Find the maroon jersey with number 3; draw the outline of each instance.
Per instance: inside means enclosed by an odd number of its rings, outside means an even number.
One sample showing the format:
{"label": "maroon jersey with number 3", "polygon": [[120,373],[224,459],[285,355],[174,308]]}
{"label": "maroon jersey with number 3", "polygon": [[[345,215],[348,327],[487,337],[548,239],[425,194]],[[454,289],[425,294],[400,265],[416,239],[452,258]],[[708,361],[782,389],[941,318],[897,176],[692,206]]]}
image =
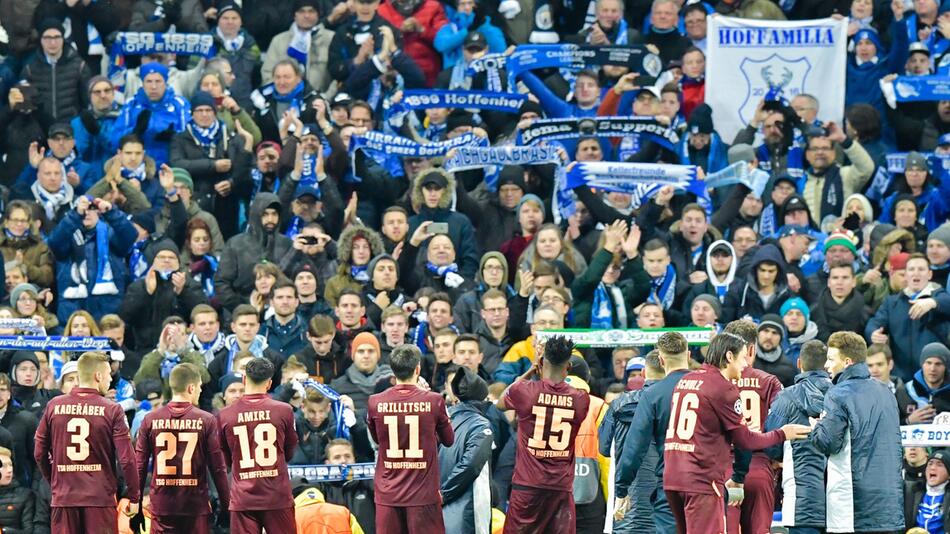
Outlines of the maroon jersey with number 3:
{"label": "maroon jersey with number 3", "polygon": [[543,379],[536,381],[520,380],[508,388],[504,395],[505,405],[516,412],[518,419],[518,445],[516,451],[516,461],[512,482],[521,486],[571,492],[574,477],[575,453],[574,442],[580,427],[587,415],[590,401],[588,394],[571,386],[565,382],[556,383]]}
{"label": "maroon jersey with number 3", "polygon": [[730,461],[733,443],[740,448],[755,451],[784,442],[784,434],[780,429],[764,434],[753,432],[744,424],[742,403],[737,387],[724,377],[718,368],[705,364],[701,369],[687,374],[678,383],[674,389],[671,402],[671,415],[666,435],[664,451],[665,468],[663,480],[665,490],[705,494],[717,494],[717,487],[725,483],[727,471],[733,466]]}
{"label": "maroon jersey with number 3", "polygon": [[172,402],[147,414],[137,434],[136,455],[140,481],[145,482],[150,462],[153,466],[153,475],[149,493],[151,511],[158,516],[185,515],[204,515],[210,513],[207,475],[209,468],[225,510],[228,500],[227,467],[221,447],[217,424],[214,416],[186,402]]}
{"label": "maroon jersey with number 3", "polygon": [[370,433],[379,446],[374,482],[376,503],[389,506],[418,506],[441,504],[438,444],[448,446],[454,444],[454,432],[446,410],[444,399],[441,395],[421,389],[415,385],[399,384],[383,392],[369,397],[367,417]]}
{"label": "maroon jersey with number 3", "polygon": [[69,394],[56,397],[49,402],[40,421],[35,437],[34,457],[40,470],[52,487],[52,507],[116,507],[117,475],[114,467],[117,459],[128,485],[127,495],[132,502],[138,502],[140,495],[139,483],[128,425],[122,408],[92,388],[75,387]]}
{"label": "maroon jersey with number 3", "polygon": [[280,510],[294,507],[287,465],[287,460],[292,457],[298,442],[292,408],[289,404],[271,399],[266,393],[245,395],[232,405],[221,410],[218,415],[222,447],[227,463],[231,464],[232,480],[230,495],[230,511]]}

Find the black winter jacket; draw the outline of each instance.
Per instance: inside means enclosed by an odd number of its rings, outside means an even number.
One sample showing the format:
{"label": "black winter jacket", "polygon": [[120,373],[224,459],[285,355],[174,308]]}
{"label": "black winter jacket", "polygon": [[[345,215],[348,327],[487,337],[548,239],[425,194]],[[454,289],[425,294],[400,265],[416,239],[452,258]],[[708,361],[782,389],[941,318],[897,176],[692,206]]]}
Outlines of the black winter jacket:
{"label": "black winter jacket", "polygon": [[[767,451],[773,459],[783,461],[782,484],[785,494],[783,505],[783,518],[792,518],[793,525],[786,522],[787,526],[825,528],[825,493],[824,484],[826,457],[807,440],[793,442],[786,442]],[[787,424],[809,424],[809,418],[818,418],[823,410],[824,396],[832,384],[826,371],[815,370],[802,373],[795,377],[795,384],[779,393],[772,405],[765,423],[767,432]]]}
{"label": "black winter jacket", "polygon": [[31,490],[22,486],[14,479],[9,486],[0,487],[0,529],[5,534],[32,534],[34,531],[35,497]]}
{"label": "black winter jacket", "polygon": [[[770,313],[778,314],[783,303],[794,295],[789,291],[786,281],[786,263],[777,247],[770,245],[766,245],[759,248],[752,260],[751,266],[746,279],[737,279],[730,286],[723,307],[722,323],[741,318],[748,315],[757,321],[764,315]],[[775,282],[775,292],[770,302],[766,307],[757,290],[756,274],[757,266],[766,261],[772,262],[778,266],[778,271]]]}
{"label": "black winter jacket", "polygon": [[152,295],[147,292],[145,278],[136,281],[129,285],[119,313],[130,329],[133,350],[144,351],[150,350],[158,343],[164,319],[172,315],[186,318],[190,316],[192,309],[199,304],[207,303],[208,299],[200,285],[191,276],[186,276],[185,284],[180,294],[176,294],[171,279],[165,280],[157,275],[156,289]]}
{"label": "black winter jacket", "polygon": [[36,58],[24,68],[21,77],[36,87],[38,94],[37,104],[40,110],[54,120],[61,121],[69,121],[83,109],[88,100],[87,85],[92,73],[86,63],[72,47],[66,45],[62,55],[55,64],[50,64],[41,52]]}

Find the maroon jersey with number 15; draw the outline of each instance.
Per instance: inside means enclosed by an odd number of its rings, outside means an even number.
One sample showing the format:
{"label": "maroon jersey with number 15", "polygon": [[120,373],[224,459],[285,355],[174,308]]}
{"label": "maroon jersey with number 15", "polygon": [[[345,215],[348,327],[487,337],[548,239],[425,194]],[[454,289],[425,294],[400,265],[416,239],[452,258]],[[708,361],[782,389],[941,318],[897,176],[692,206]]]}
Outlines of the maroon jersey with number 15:
{"label": "maroon jersey with number 15", "polygon": [[565,382],[555,383],[544,379],[536,381],[520,380],[509,387],[504,394],[505,405],[516,412],[518,419],[518,445],[516,451],[516,461],[512,482],[524,486],[570,492],[573,484],[575,465],[575,439],[582,423],[587,416],[590,400],[586,392],[576,389]]}
{"label": "maroon jersey with number 15", "polygon": [[438,453],[438,444],[448,446],[454,444],[454,432],[447,413],[443,396],[436,393],[425,391],[414,385],[399,384],[383,392],[369,397],[367,417],[369,429],[373,438],[379,446],[374,483],[376,503],[389,506],[420,506],[441,504]]}
{"label": "maroon jersey with number 15", "polygon": [[122,408],[92,388],[76,387],[69,394],[56,397],[49,402],[40,421],[35,437],[34,458],[40,470],[51,486],[53,507],[114,507],[116,503],[117,484],[116,459],[122,468],[128,488],[127,495],[132,502],[138,502],[140,497],[139,483],[128,425]]}
{"label": "maroon jersey with number 15", "polygon": [[201,410],[187,402],[172,402],[147,414],[137,434],[136,455],[140,479],[144,484],[150,462],[154,467],[149,495],[151,511],[158,516],[187,515],[195,516],[210,514],[207,473],[209,468],[225,510],[228,506],[227,466],[221,449],[217,423],[213,415]]}
{"label": "maroon jersey with number 15", "polygon": [[221,410],[218,415],[222,448],[227,462],[231,465],[232,479],[230,495],[230,511],[282,510],[294,506],[286,460],[292,457],[298,442],[292,408],[289,404],[271,399],[266,393],[245,395],[232,405]]}

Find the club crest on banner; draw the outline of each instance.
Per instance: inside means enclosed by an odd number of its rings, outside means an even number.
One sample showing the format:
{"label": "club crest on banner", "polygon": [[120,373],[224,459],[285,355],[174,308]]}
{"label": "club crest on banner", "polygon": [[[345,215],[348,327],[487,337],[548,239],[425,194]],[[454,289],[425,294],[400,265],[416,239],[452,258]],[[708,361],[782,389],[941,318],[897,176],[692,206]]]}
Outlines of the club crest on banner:
{"label": "club crest on banner", "polygon": [[895,91],[900,98],[905,99],[909,99],[920,95],[917,90],[914,86],[904,82],[897,80],[894,84]]}
{"label": "club crest on banner", "polygon": [[790,59],[782,55],[775,53],[764,59],[745,58],[738,68],[745,78],[746,90],[745,98],[738,111],[742,123],[748,123],[752,121],[756,108],[763,97],[772,89],[780,90],[783,97],[789,100],[795,96],[805,92],[805,85],[812,66],[807,57],[803,56]]}

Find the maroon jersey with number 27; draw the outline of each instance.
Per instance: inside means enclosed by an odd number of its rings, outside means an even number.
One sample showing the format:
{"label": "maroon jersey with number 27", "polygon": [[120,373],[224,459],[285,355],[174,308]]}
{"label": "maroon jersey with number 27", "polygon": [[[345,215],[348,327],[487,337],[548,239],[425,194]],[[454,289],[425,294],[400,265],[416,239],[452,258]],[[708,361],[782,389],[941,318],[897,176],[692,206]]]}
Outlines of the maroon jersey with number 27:
{"label": "maroon jersey with number 27", "polygon": [[375,503],[390,506],[420,506],[441,504],[438,444],[448,446],[454,443],[454,434],[442,396],[433,392],[425,391],[414,385],[399,384],[383,392],[369,397],[367,417],[371,434],[379,447],[375,476]]}
{"label": "maroon jersey with number 27", "polygon": [[516,451],[516,462],[512,481],[516,484],[529,487],[562,491],[571,491],[574,476],[575,454],[574,442],[580,427],[587,415],[590,401],[588,394],[575,388],[565,382],[555,383],[544,379],[536,381],[520,380],[508,388],[504,396],[505,405],[516,412],[518,419],[518,445]]}
{"label": "maroon jersey with number 27", "polygon": [[753,432],[744,424],[743,404],[736,386],[722,375],[719,369],[707,364],[700,369],[685,375],[674,388],[671,403],[671,415],[666,435],[664,452],[665,468],[663,480],[665,490],[704,494],[716,494],[720,486],[725,483],[727,471],[731,469],[731,447],[733,443],[741,449],[756,451],[783,442],[785,437],[780,429],[764,434]]}
{"label": "maroon jersey with number 27", "polygon": [[266,393],[245,395],[232,405],[222,410],[218,415],[222,446],[226,459],[231,466],[232,480],[230,495],[230,511],[280,510],[294,507],[287,465],[287,461],[293,454],[298,442],[292,408],[289,404],[271,399]]}

